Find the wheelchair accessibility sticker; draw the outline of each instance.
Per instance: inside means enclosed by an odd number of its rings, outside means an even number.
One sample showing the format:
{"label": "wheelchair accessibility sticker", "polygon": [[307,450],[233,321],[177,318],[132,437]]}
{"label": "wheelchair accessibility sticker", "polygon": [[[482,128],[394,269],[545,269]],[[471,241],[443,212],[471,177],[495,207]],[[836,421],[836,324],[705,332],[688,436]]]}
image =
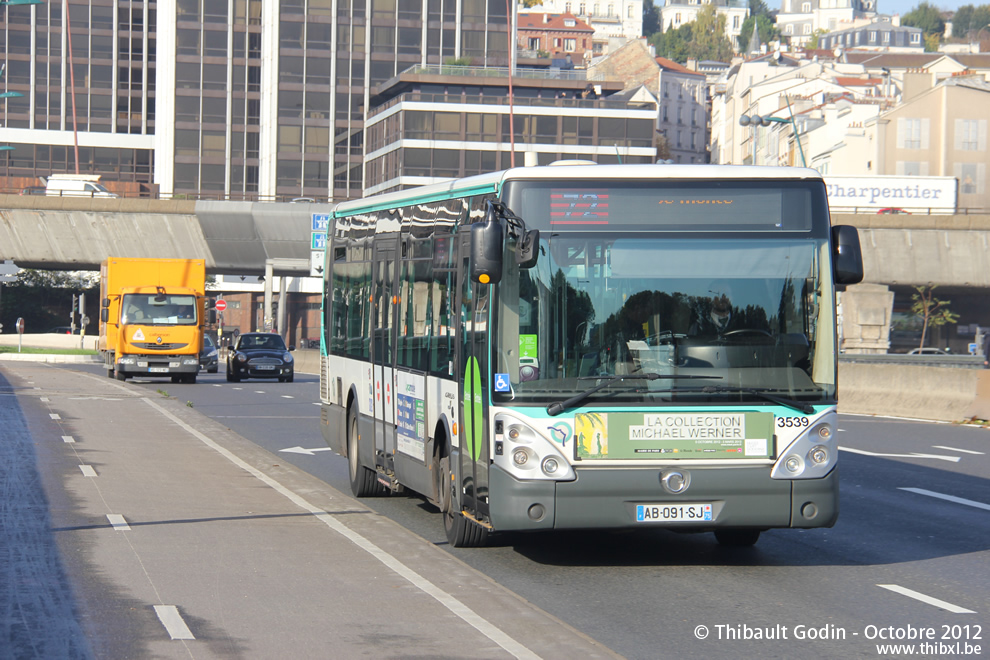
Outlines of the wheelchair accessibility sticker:
{"label": "wheelchair accessibility sticker", "polygon": [[496,392],[509,392],[510,388],[509,375],[506,373],[496,373],[494,380],[494,388]]}

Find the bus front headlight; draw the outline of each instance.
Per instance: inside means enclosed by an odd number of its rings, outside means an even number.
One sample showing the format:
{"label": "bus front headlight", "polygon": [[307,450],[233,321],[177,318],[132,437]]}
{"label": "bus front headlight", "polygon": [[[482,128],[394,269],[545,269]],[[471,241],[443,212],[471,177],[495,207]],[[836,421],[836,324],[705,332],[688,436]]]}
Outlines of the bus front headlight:
{"label": "bus front headlight", "polygon": [[810,427],[796,438],[789,446],[783,448],[771,472],[771,477],[775,479],[812,479],[825,477],[836,465],[838,453],[835,438],[837,415],[832,411],[813,421]]}
{"label": "bus front headlight", "polygon": [[497,413],[493,426],[496,450],[493,454],[494,463],[518,479],[571,480],[575,478],[575,474],[570,464],[553,440],[535,429],[536,422],[527,422],[507,413]]}

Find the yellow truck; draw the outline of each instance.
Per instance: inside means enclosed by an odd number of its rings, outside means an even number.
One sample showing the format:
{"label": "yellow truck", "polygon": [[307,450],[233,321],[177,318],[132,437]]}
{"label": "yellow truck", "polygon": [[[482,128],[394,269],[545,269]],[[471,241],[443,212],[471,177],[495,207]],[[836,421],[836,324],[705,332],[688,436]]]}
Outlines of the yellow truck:
{"label": "yellow truck", "polygon": [[202,347],[205,324],[214,322],[215,314],[205,294],[205,260],[199,259],[107,258],[101,265],[101,300],[99,350],[103,356],[108,376],[121,381],[133,376],[152,377],[170,377],[172,382],[195,383],[199,369],[199,355]]}

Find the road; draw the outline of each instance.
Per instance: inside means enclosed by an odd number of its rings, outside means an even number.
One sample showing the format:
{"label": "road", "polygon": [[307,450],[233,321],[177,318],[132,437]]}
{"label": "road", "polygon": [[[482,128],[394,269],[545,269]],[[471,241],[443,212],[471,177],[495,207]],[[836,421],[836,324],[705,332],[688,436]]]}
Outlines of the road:
{"label": "road", "polygon": [[[990,431],[968,427],[866,417],[840,416],[841,513],[836,527],[828,530],[776,530],[765,533],[756,547],[742,550],[719,547],[710,534],[685,535],[656,530],[497,536],[494,548],[458,549],[447,547],[438,513],[415,495],[364,500],[360,502],[567,625],[625,658],[865,658],[906,656],[906,649],[880,649],[885,643],[916,644],[914,657],[985,657],[990,643],[990,493],[986,476],[990,471]],[[319,432],[318,382],[315,377],[298,374],[294,383],[255,381],[228,384],[221,375],[202,375],[196,385],[129,381],[128,387],[149,397],[168,395],[333,489],[349,500],[346,462],[326,449]],[[61,636],[72,641],[80,634],[71,617],[58,617],[68,622]],[[447,657],[479,656],[466,647],[447,647]],[[576,657],[572,650],[538,651],[539,657]],[[373,601],[380,591],[374,580],[368,580],[366,597]],[[58,367],[101,374],[95,367]],[[85,616],[113,616],[112,609]]]}

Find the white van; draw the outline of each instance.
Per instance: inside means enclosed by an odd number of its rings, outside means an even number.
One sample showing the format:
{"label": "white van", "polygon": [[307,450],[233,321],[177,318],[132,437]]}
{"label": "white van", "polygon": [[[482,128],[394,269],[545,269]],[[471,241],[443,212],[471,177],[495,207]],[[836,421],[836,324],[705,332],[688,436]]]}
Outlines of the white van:
{"label": "white van", "polygon": [[99,182],[100,175],[55,174],[48,177],[46,183],[46,196],[94,197],[103,198],[116,198],[120,196],[111,192]]}

